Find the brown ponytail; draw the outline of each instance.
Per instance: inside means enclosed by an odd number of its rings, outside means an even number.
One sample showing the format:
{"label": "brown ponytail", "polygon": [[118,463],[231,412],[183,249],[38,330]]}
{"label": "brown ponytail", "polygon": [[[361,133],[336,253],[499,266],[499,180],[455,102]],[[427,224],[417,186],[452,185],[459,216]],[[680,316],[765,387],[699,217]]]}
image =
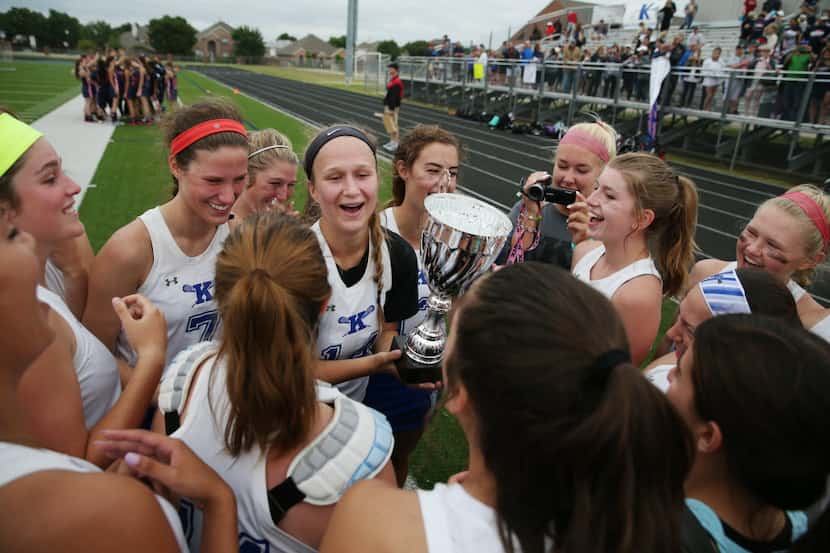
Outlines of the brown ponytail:
{"label": "brown ponytail", "polygon": [[[686,425],[661,392],[647,381],[635,366],[619,361],[628,346],[625,330],[612,304],[600,293],[553,266],[532,262],[508,266],[479,280],[465,296],[456,314],[455,343],[445,362],[448,394],[454,394],[462,384],[470,399],[477,437],[484,460],[496,483],[496,513],[503,545],[507,552],[540,553],[550,550],[550,540],[560,553],[634,553],[676,550],[679,539],[679,524],[684,502],[683,483],[691,465],[693,448]],[[534,314],[534,324],[528,324],[528,313]],[[530,293],[516,294],[516,290],[534,290]]]}
{"label": "brown ponytail", "polygon": [[312,372],[314,335],[322,308],[330,294],[325,263],[315,235],[310,229],[288,216],[271,213],[252,216],[231,233],[217,259],[215,283],[217,300],[224,327],[219,353],[227,367],[226,387],[230,403],[230,413],[224,437],[226,446],[233,456],[252,448],[285,450],[297,446],[311,431],[316,411],[316,398]]}
{"label": "brown ponytail", "polygon": [[685,280],[694,261],[695,240],[694,235],[697,219],[698,195],[694,184],[690,179],[676,175],[669,165],[655,156],[642,153],[630,153],[615,157],[608,166],[622,174],[635,200],[638,216],[645,208],[654,211],[654,219],[646,230],[646,237],[649,250],[662,277],[664,295],[674,295],[684,288]]}

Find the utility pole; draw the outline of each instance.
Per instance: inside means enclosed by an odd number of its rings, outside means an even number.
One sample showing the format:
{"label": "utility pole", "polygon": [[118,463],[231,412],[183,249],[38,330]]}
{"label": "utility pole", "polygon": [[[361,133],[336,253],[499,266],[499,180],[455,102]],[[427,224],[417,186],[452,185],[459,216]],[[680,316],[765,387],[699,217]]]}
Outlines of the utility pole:
{"label": "utility pole", "polygon": [[346,45],[345,75],[346,83],[351,85],[353,77],[355,62],[354,56],[356,43],[357,29],[358,0],[348,0],[347,26]]}

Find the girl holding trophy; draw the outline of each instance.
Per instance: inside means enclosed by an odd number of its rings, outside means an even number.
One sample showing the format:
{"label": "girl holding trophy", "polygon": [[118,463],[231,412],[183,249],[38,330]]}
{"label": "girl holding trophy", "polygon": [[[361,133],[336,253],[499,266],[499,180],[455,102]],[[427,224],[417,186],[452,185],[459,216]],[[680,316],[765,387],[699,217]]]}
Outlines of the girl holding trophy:
{"label": "girl holding trophy", "polygon": [[[418,125],[401,140],[395,154],[393,165],[393,197],[380,215],[380,221],[384,228],[403,237],[416,252],[418,259],[418,283],[419,309],[416,314],[400,323],[399,334],[404,336],[426,318],[428,296],[430,292],[420,253],[421,237],[427,218],[424,201],[428,195],[438,192],[455,192],[461,148],[456,136],[435,125]],[[423,432],[427,413],[432,405],[432,391],[407,386],[391,375],[381,373],[370,376],[365,403],[386,415],[395,433],[395,447],[392,457],[399,486],[403,486],[408,470],[408,460]]]}

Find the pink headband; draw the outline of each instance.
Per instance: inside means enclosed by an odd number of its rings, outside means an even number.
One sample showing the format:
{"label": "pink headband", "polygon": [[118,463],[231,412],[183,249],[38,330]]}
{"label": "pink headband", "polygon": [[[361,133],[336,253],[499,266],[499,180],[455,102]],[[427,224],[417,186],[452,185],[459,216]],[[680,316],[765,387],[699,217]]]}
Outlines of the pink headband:
{"label": "pink headband", "polygon": [[825,249],[829,243],[830,241],[830,231],[827,220],[823,211],[816,201],[802,192],[788,192],[782,196],[793,202],[799,206],[811,220],[817,228],[822,236]]}
{"label": "pink headband", "polygon": [[588,133],[580,129],[572,129],[566,133],[564,137],[559,142],[560,145],[572,144],[586,149],[601,159],[604,163],[608,163],[610,157],[607,149],[602,142]]}

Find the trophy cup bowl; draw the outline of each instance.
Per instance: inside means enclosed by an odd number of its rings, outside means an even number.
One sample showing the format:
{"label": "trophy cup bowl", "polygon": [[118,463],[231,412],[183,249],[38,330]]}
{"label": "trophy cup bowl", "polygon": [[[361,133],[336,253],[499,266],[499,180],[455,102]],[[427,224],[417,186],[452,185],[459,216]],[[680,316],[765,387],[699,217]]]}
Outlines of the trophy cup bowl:
{"label": "trophy cup bowl", "polygon": [[405,336],[395,336],[392,348],[404,351],[396,364],[401,380],[409,384],[441,381],[441,366],[446,339],[444,318],[450,307],[452,298],[461,294],[480,276],[488,270],[500,252],[513,227],[508,217],[496,208],[469,196],[450,193],[428,195],[424,202],[429,217],[421,237],[421,250],[422,264],[430,290],[426,320]]}

